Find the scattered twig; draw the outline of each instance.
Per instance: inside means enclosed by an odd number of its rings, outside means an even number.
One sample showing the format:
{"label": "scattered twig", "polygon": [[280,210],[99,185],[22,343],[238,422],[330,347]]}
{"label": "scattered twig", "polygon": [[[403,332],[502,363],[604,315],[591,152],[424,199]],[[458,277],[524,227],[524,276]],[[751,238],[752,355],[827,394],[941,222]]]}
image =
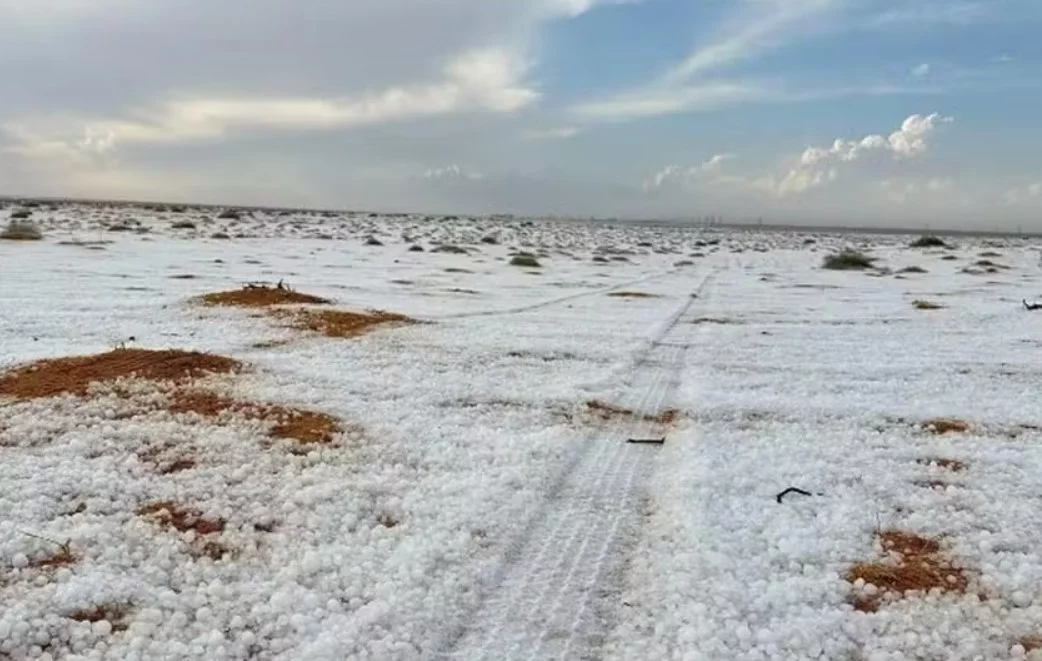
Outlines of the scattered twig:
{"label": "scattered twig", "polygon": [[1024,307],[1029,311],[1034,311],[1042,309],[1042,303],[1030,303],[1032,304],[1027,303],[1026,299],[1024,299],[1023,302]]}
{"label": "scattered twig", "polygon": [[64,543],[59,542],[50,538],[25,531],[21,531],[24,535],[50,543],[59,547],[64,554],[71,556],[71,539],[69,539]]}

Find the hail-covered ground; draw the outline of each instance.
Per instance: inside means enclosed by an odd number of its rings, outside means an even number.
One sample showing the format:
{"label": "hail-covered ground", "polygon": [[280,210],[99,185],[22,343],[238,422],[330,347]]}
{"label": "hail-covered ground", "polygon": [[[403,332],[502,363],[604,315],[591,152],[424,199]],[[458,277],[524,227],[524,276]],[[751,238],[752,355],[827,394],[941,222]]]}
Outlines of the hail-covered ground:
{"label": "hail-covered ground", "polygon": [[[910,248],[910,237],[721,231],[679,226],[253,211],[222,218],[212,209],[64,204],[31,210],[44,240],[0,242],[0,659],[436,659],[921,660],[1042,658],[1042,371],[1042,315],[1023,306],[1042,297],[1042,268],[1029,240],[958,237],[945,247]],[[318,412],[339,423],[333,438],[309,444],[272,436],[271,422],[232,410],[211,416],[167,406],[171,384],[126,380],[50,397],[2,392],[33,361],[105,354],[125,347],[203,352],[237,360],[243,368],[195,382],[236,401]],[[280,280],[283,287],[328,299],[337,310],[383,310],[410,318],[337,338],[293,325],[290,311],[202,305],[196,297]],[[868,270],[823,270],[823,257],[849,247],[877,258]],[[636,448],[625,442],[645,425],[666,443]]]}

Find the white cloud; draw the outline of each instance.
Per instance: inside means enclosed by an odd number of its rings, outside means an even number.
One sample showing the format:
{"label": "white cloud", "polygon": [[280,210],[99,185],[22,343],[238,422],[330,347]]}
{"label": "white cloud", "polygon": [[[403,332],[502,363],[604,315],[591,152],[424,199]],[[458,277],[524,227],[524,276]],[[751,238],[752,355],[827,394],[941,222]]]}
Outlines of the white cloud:
{"label": "white cloud", "polygon": [[1004,198],[1007,204],[1013,206],[1035,201],[1042,201],[1042,181],[1037,181],[1024,186],[1011,189],[1005,193]]}
{"label": "white cloud", "polygon": [[582,132],[581,127],[569,126],[544,129],[538,129],[527,131],[523,134],[523,138],[531,140],[564,140],[572,138]]}
{"label": "white cloud", "polygon": [[919,78],[923,78],[928,76],[931,72],[931,65],[928,63],[922,63],[912,69],[910,73],[914,77]]}
{"label": "white cloud", "polygon": [[649,84],[625,91],[606,99],[578,104],[573,109],[578,115],[595,120],[623,120],[710,109],[731,104],[785,96],[781,89],[755,81],[733,80],[729,81],[707,80],[707,76],[736,63],[753,58],[767,51],[782,47],[808,26],[812,19],[825,13],[840,4],[837,0],[757,0],[744,3],[741,10],[719,32],[704,39],[704,43]]}
{"label": "white cloud", "polygon": [[879,185],[890,202],[901,204],[925,196],[930,196],[949,193],[955,189],[955,182],[950,178],[933,177],[923,181],[904,181],[889,179],[882,180]]}
{"label": "white cloud", "polygon": [[581,104],[572,109],[585,119],[601,120],[623,120],[684,112],[707,110],[739,102],[765,98],[771,93],[763,87],[746,83],[713,83],[702,85],[693,85],[676,88],[648,89],[623,94],[607,100]]}
{"label": "white cloud", "polygon": [[927,136],[937,129],[938,124],[950,123],[954,119],[936,113],[926,116],[916,114],[907,118],[899,129],[887,137],[880,135],[870,135],[858,140],[838,139],[828,148],[808,147],[801,156],[800,163],[801,167],[812,167],[826,161],[850,162],[858,159],[868,152],[890,152],[897,158],[907,158],[917,156],[928,149]]}
{"label": "white cloud", "polygon": [[727,153],[715,154],[708,160],[698,165],[685,167],[677,165],[667,165],[642,184],[646,192],[656,190],[672,184],[689,185],[695,183],[706,175],[720,172],[725,162],[738,158],[735,154]]}
{"label": "white cloud", "polygon": [[[121,144],[148,143],[167,143],[220,138],[237,129],[294,129],[298,130],[348,128],[475,110],[497,113],[512,113],[536,101],[540,94],[521,83],[526,67],[505,51],[481,50],[465,53],[447,64],[443,80],[433,83],[395,87],[356,98],[329,99],[313,98],[196,98],[171,101],[156,108],[137,111],[127,118],[73,121],[58,130],[59,135],[42,135],[44,128],[32,128],[33,121],[12,121],[3,126],[7,134],[18,138],[16,146],[7,149],[13,154],[29,154],[64,143],[67,150],[104,153]],[[75,140],[69,135],[84,134],[84,138]],[[56,122],[45,122],[51,128]]]}

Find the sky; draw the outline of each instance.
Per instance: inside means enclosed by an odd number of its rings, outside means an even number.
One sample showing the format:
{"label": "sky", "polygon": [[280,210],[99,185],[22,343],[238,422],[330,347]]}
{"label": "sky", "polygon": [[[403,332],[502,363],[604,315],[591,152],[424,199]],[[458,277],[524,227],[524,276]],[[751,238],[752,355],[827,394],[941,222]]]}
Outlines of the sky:
{"label": "sky", "polygon": [[638,218],[721,218],[816,224],[1042,230],[1042,3],[1037,0],[220,0],[0,0],[0,195],[32,195],[443,213],[501,213]]}

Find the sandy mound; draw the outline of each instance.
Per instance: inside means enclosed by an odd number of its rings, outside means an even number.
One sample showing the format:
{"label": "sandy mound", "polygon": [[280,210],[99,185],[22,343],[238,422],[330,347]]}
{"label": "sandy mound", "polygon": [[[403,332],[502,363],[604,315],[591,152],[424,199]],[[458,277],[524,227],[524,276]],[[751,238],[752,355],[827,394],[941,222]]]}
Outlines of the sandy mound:
{"label": "sandy mound", "polygon": [[21,399],[43,398],[67,394],[84,395],[91,383],[112,381],[133,377],[155,381],[181,381],[214,373],[230,373],[240,368],[241,364],[233,359],[211,354],[173,350],[117,349],[103,354],[53,359],[36,362],[8,373],[0,378],[0,396],[9,396]]}
{"label": "sandy mound", "polygon": [[382,311],[356,312],[333,310],[278,310],[275,315],[289,320],[290,324],[297,329],[319,333],[334,338],[349,338],[361,335],[380,325],[414,323],[414,320],[402,315]]}
{"label": "sandy mound", "polygon": [[279,283],[275,286],[259,285],[247,285],[241,289],[202,295],[196,299],[206,305],[215,306],[248,307],[268,307],[281,305],[304,304],[331,304],[330,300],[319,297],[297,292]]}
{"label": "sandy mound", "polygon": [[196,391],[177,393],[168,409],[175,413],[194,413],[207,418],[216,418],[227,413],[237,414],[253,419],[271,421],[276,424],[271,430],[270,435],[275,438],[295,440],[303,444],[328,443],[342,430],[335,418],[323,413],[268,404],[244,402],[222,397],[212,393]]}

